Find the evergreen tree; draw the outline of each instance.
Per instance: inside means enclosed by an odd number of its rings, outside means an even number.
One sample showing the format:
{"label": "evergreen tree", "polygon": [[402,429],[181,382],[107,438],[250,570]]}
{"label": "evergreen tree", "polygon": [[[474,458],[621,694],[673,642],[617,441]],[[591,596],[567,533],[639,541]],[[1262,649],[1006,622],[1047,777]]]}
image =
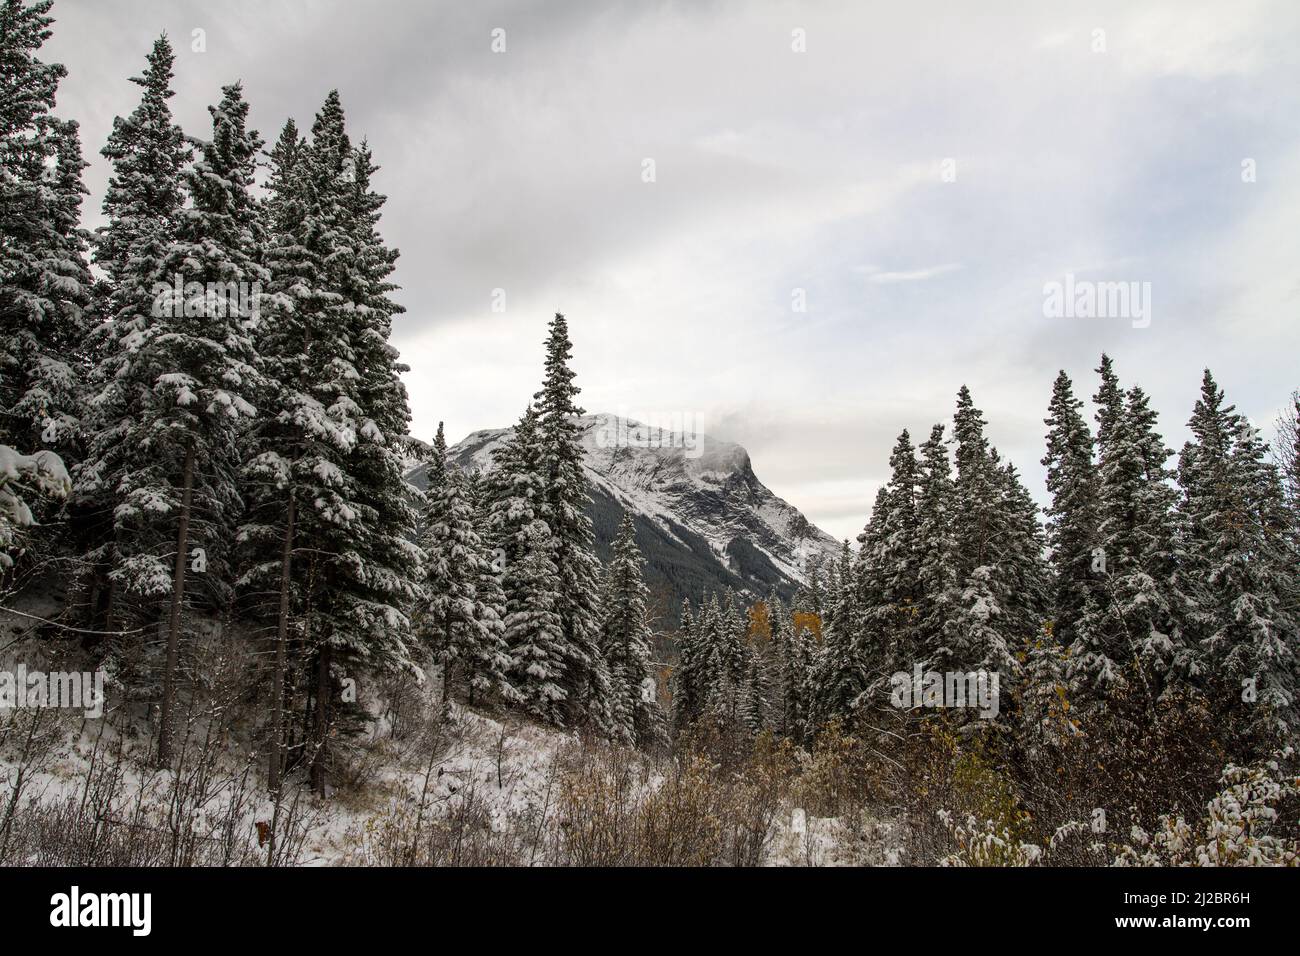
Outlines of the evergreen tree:
{"label": "evergreen tree", "polygon": [[783,688],[782,709],[785,735],[797,741],[805,741],[810,737],[814,724],[818,678],[816,667],[821,651],[813,628],[818,618],[801,612],[791,615],[789,619],[780,622],[782,628],[789,627],[788,634],[783,640],[782,681]]}
{"label": "evergreen tree", "polygon": [[[222,102],[212,109],[213,139],[201,144],[201,158],[180,175],[186,153],[166,106],[173,55],[164,37],[155,45],[147,72],[137,81],[146,89],[141,106],[127,121],[118,121],[106,152],[114,161],[114,173],[105,207],[111,221],[104,235],[105,267],[115,279],[113,329],[105,343],[97,379],[107,385],[94,402],[94,431],[84,472],[88,493],[105,495],[113,504],[120,559],[112,573],[128,592],[146,598],[168,595],[170,604],[159,738],[159,762],[169,761],[171,721],[181,616],[189,566],[200,572],[212,561],[209,587],[218,586],[213,599],[224,602],[223,550],[240,503],[235,480],[240,432],[255,410],[249,399],[258,381],[250,329],[255,318],[247,292],[262,276],[249,251],[254,242],[255,206],[249,193],[261,140],[245,127],[247,109],[237,85],[225,88]],[[179,216],[171,179],[186,185],[192,206]]]}
{"label": "evergreen tree", "polygon": [[657,745],[665,739],[664,719],[655,695],[645,693],[656,684],[652,669],[651,636],[646,615],[646,587],[642,576],[644,562],[635,541],[635,527],[630,513],[624,513],[606,577],[603,613],[600,635],[600,647],[608,666],[612,688],[612,721],[615,739],[645,747]]}
{"label": "evergreen tree", "polygon": [[[802,723],[805,734],[835,718],[846,716],[864,693],[868,692],[875,670],[867,659],[864,638],[868,626],[864,622],[851,554],[847,540],[841,548],[838,572],[842,580],[847,578],[850,586],[841,588],[838,606],[834,609],[832,625],[824,629],[825,643],[816,653],[809,642],[810,634],[797,630],[792,640],[786,675],[794,698],[787,708],[794,713],[794,723]],[[864,535],[864,547],[868,546],[869,535]],[[876,502],[883,501],[883,488]],[[870,634],[880,633],[877,627]]]}
{"label": "evergreen tree", "polygon": [[[106,321],[97,328],[90,342],[95,364],[90,377],[91,392],[86,416],[87,454],[73,475],[78,501],[89,513],[110,516],[111,527],[95,529],[96,544],[87,555],[90,563],[107,576],[109,618],[126,607],[124,599],[156,599],[169,593],[173,583],[165,555],[176,552],[176,539],[166,528],[181,506],[174,486],[174,456],[141,445],[145,424],[161,425],[158,400],[191,398],[157,379],[173,370],[160,361],[178,341],[169,337],[172,320],[155,314],[159,283],[167,283],[164,259],[177,235],[185,195],[182,173],[192,153],[179,127],[173,124],[168,103],[174,56],[165,35],[154,44],[144,74],[131,80],[144,89],[140,105],[125,119],[118,117],[103,153],[113,168],[102,210],[109,221],[100,231],[94,258],[107,274]],[[164,395],[155,395],[154,386],[162,386]]]}
{"label": "evergreen tree", "polygon": [[584,412],[574,401],[580,390],[573,382],[574,374],[569,367],[572,349],[565,317],[557,312],[548,329],[543,388],[536,394],[539,465],[544,484],[537,515],[547,523],[554,541],[554,558],[560,582],[555,609],[561,621],[564,638],[564,675],[568,724],[590,723],[601,732],[607,731],[610,687],[609,672],[597,646],[598,618],[596,604],[599,564],[595,554],[591,520],[585,510],[590,500],[577,418]]}
{"label": "evergreen tree", "polygon": [[568,659],[561,618],[556,610],[560,586],[558,570],[552,557],[556,546],[544,521],[537,520],[525,529],[520,555],[506,566],[504,586],[507,601],[506,638],[511,658],[510,682],[519,693],[524,710],[537,719],[558,726],[564,726],[567,713],[565,667]]}
{"label": "evergreen tree", "polygon": [[526,550],[526,531],[537,518],[544,490],[540,461],[541,452],[537,434],[537,416],[535,408],[530,404],[521,417],[511,437],[502,442],[493,455],[493,467],[486,479],[486,494],[489,499],[486,538],[495,548],[500,548],[505,562],[510,563]]}
{"label": "evergreen tree", "polygon": [[440,477],[431,471],[431,484],[438,489],[430,500],[422,546],[426,576],[424,606],[419,629],[442,667],[444,705],[453,685],[463,681],[467,689],[469,703],[494,692],[513,697],[506,675],[510,662],[503,628],[496,609],[482,600],[483,579],[492,577],[491,563],[474,528],[474,510],[465,477],[456,471],[445,471]]}
{"label": "evergreen tree", "polygon": [[920,487],[917,509],[916,553],[917,557],[917,585],[920,596],[920,617],[917,630],[918,655],[928,662],[929,667],[940,672],[951,671],[955,665],[956,618],[960,595],[958,585],[956,547],[953,529],[953,486],[950,464],[943,437],[944,427],[937,423],[921,448]]}
{"label": "evergreen tree", "polygon": [[51,33],[50,0],[25,5],[21,0],[6,0],[0,6],[0,188],[0,338],[6,345],[0,352],[0,443],[29,449],[41,446],[67,453],[76,449],[79,426],[83,339],[87,331],[92,281],[86,260],[87,236],[79,227],[83,167],[77,124],[58,119],[53,113],[58,85],[67,72],[62,65],[45,63],[36,56]]}
{"label": "evergreen tree", "polygon": [[1078,622],[1087,612],[1097,582],[1092,567],[1098,541],[1096,505],[1097,484],[1090,432],[1080,412],[1083,403],[1074,397],[1071,380],[1062,369],[1055,382],[1047,419],[1047,453],[1041,462],[1047,468],[1047,487],[1052,500],[1047,510],[1047,538],[1055,571],[1053,636],[1059,642],[1069,647],[1076,639]]}
{"label": "evergreen tree", "polygon": [[919,476],[915,452],[908,432],[903,430],[890,456],[891,479],[879,494],[871,522],[864,533],[859,599],[864,661],[871,674],[869,685],[863,688],[872,697],[887,684],[889,675],[901,669],[910,671],[917,658],[917,641],[919,576],[918,555],[916,550],[918,529],[917,494]]}
{"label": "evergreen tree", "polygon": [[1097,408],[1096,419],[1098,426],[1096,440],[1099,461],[1106,458],[1113,431],[1117,427],[1124,413],[1124,393],[1113,367],[1113,363],[1109,356],[1103,353],[1099,367],[1095,370],[1102,380],[1097,392],[1093,397],[1093,401]]}
{"label": "evergreen tree", "polygon": [[1042,560],[1043,543],[1035,504],[1010,464],[1004,465],[985,437],[983,415],[974,405],[969,391],[964,385],[959,392],[953,435],[956,446],[957,477],[954,486],[954,533],[961,595],[955,620],[953,648],[958,670],[982,669],[1000,672],[1002,685],[1010,688],[1018,669],[1016,654],[1028,642],[1036,639],[1045,605],[1046,578]]}
{"label": "evergreen tree", "polygon": [[1013,465],[1009,461],[997,470],[999,485],[998,569],[1004,592],[1008,626],[1003,635],[1009,651],[999,667],[1005,680],[1014,681],[1018,673],[1017,654],[1029,643],[1037,640],[1045,627],[1050,605],[1050,573],[1044,558],[1046,546],[1038,508]]}
{"label": "evergreen tree", "polygon": [[[288,123],[272,151],[271,194],[263,209],[270,231],[263,254],[271,275],[259,336],[268,385],[268,411],[255,430],[247,481],[260,492],[244,536],[252,545],[280,538],[304,559],[292,566],[280,563],[280,579],[295,582],[305,650],[313,657],[312,782],[323,793],[333,712],[348,716],[334,700],[336,668],[356,672],[416,668],[410,658],[410,610],[418,599],[422,554],[412,537],[418,524],[417,495],[403,477],[409,409],[395,350],[388,344],[392,316],[401,310],[388,297],[394,252],[382,245],[377,229],[383,199],[368,187],[373,165],[366,150],[352,148],[339,95],[333,91],[316,116],[308,142]],[[297,503],[297,527],[281,526],[274,504],[288,497]]]}
{"label": "evergreen tree", "polygon": [[989,563],[992,557],[993,531],[991,522],[995,516],[998,493],[995,476],[990,464],[990,449],[984,430],[985,424],[982,411],[975,407],[969,390],[964,384],[959,391],[951,442],[955,443],[956,478],[954,484],[953,528],[956,547],[958,580],[963,583],[975,568]]}
{"label": "evergreen tree", "polygon": [[169,739],[181,614],[191,553],[190,533],[196,494],[204,527],[195,527],[194,542],[201,542],[203,556],[193,570],[207,566],[206,581],[219,583],[222,604],[227,590],[225,547],[241,506],[237,485],[240,434],[256,412],[250,401],[259,383],[252,332],[256,319],[255,289],[260,290],[264,272],[253,258],[260,237],[256,203],[250,194],[262,139],[246,125],[248,107],[238,83],[223,88],[221,102],[209,110],[213,120],[213,139],[201,144],[199,158],[183,175],[190,202],[162,259],[162,275],[174,277],[182,295],[159,293],[155,299],[156,326],[138,351],[135,367],[154,383],[128,439],[139,441],[139,452],[158,457],[153,468],[140,461],[129,502],[147,511],[174,494],[178,472],[180,496],[159,736],[159,761],[165,765],[170,758]]}
{"label": "evergreen tree", "polygon": [[1297,672],[1295,601],[1296,555],[1290,544],[1281,483],[1276,468],[1266,460],[1264,445],[1246,419],[1223,401],[1223,394],[1207,368],[1189,427],[1193,436],[1181,453],[1177,477],[1184,493],[1180,505],[1188,536],[1187,563],[1200,587],[1195,596],[1200,613],[1197,619],[1212,691],[1238,706],[1245,704],[1251,724],[1265,732],[1284,734],[1295,727]]}
{"label": "evergreen tree", "polygon": [[1099,548],[1104,561],[1094,562],[1093,574],[1100,592],[1082,623],[1073,651],[1071,674],[1081,692],[1076,702],[1082,706],[1110,695],[1112,684],[1126,684],[1129,676],[1137,680],[1149,704],[1175,681],[1176,674],[1189,675],[1196,670],[1194,650],[1183,638],[1183,623],[1191,606],[1182,591],[1179,570],[1183,563],[1179,543],[1182,537],[1175,520],[1176,495],[1165,463],[1172,454],[1155,431],[1156,417],[1140,387],[1129,390],[1124,412],[1110,423],[1106,459],[1101,463],[1099,487]]}
{"label": "evergreen tree", "polygon": [[825,612],[825,593],[822,570],[820,559],[816,559],[811,562],[806,574],[806,578],[796,591],[792,604],[793,610],[803,613],[814,614],[821,620]]}
{"label": "evergreen tree", "polygon": [[674,736],[680,736],[699,716],[703,691],[702,682],[702,673],[705,663],[706,648],[701,638],[701,625],[694,619],[689,600],[684,598],[677,640],[678,659],[672,674],[672,723]]}
{"label": "evergreen tree", "polygon": [[356,518],[353,483],[345,464],[359,432],[348,369],[346,332],[333,309],[334,297],[327,287],[323,217],[306,143],[291,120],[286,123],[270,155],[269,195],[261,210],[265,233],[260,256],[268,273],[266,292],[261,296],[256,341],[263,383],[257,400],[261,412],[244,441],[241,486],[246,508],[238,539],[245,551],[245,569],[238,583],[248,596],[271,590],[279,594],[272,686],[272,741],[268,779],[273,792],[279,787],[285,738],[284,693],[286,676],[299,662],[290,643],[291,617],[296,618],[304,636],[328,632],[328,607],[318,598],[332,555]]}

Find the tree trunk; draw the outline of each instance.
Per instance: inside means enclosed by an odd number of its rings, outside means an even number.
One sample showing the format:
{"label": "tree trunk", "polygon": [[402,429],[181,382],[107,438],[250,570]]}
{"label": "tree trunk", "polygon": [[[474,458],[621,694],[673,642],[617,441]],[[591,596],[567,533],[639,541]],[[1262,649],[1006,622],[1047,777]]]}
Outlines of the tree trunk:
{"label": "tree trunk", "polygon": [[311,774],[313,787],[320,796],[326,796],[325,786],[326,766],[328,747],[328,721],[330,694],[330,646],[322,642],[318,655],[315,724],[315,751]]}
{"label": "tree trunk", "polygon": [[182,493],[167,640],[163,695],[161,707],[158,756],[158,766],[167,767],[171,758],[171,716],[175,693],[174,680],[178,654],[181,611],[183,604],[194,473],[195,456],[193,445],[187,447],[183,468]]}
{"label": "tree trunk", "polygon": [[272,684],[272,717],[273,737],[268,776],[269,790],[276,794],[280,789],[282,768],[284,764],[284,742],[285,732],[283,711],[288,622],[290,609],[291,563],[293,544],[295,509],[295,501],[291,490],[289,497],[282,556],[280,602]]}

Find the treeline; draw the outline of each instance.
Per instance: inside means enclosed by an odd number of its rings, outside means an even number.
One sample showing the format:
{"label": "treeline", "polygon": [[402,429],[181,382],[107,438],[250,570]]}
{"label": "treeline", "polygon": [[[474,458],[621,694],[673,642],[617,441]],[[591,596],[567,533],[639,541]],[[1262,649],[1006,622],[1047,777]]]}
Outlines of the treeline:
{"label": "treeline", "polygon": [[183,636],[204,621],[268,637],[266,680],[251,696],[264,719],[272,790],[288,767],[309,767],[314,785],[324,791],[332,735],[361,715],[354,696],[339,691],[362,675],[420,671],[425,658],[442,665],[445,688],[524,709],[540,719],[645,744],[659,739],[662,718],[645,686],[649,657],[640,556],[626,530],[608,570],[594,556],[574,399],[567,326],[559,314],[550,325],[544,381],[499,469],[484,479],[447,470],[440,428],[427,496],[404,479],[427,447],[408,438],[409,405],[390,331],[401,308],[391,297],[396,253],[378,230],[385,198],[371,187],[376,166],[366,141],[352,142],[337,91],[330,92],[306,136],[289,119],[271,149],[247,124],[249,107],[238,82],[221,88],[208,139],[186,135],[171,117],[174,53],[165,35],[156,42],[139,77],[140,105],[115,123],[102,153],[112,165],[101,228],[92,234],[80,227],[83,166],[76,123],[58,118],[54,101],[64,69],[37,56],[51,33],[50,1],[6,0],[0,8],[0,229],[0,540],[6,593],[32,583],[63,596],[65,611],[53,626],[78,630],[121,696],[158,706],[158,761],[171,760],[181,678],[203,680],[183,667]]}
{"label": "treeline", "polygon": [[[1151,732],[1174,712],[1199,714],[1216,738],[1200,742],[1224,756],[1248,760],[1296,737],[1300,659],[1300,473],[1296,469],[1300,399],[1292,421],[1284,421],[1275,457],[1248,420],[1229,405],[1207,369],[1189,425],[1192,435],[1172,466],[1146,393],[1138,386],[1123,388],[1110,359],[1102,355],[1092,429],[1064,370],[1057,377],[1048,407],[1045,464],[1051,501],[1044,523],[1016,471],[987,441],[984,418],[966,387],[961,388],[949,438],[937,423],[919,448],[903,430],[891,454],[891,479],[879,492],[855,553],[846,541],[837,564],[813,575],[789,608],[774,595],[744,611],[732,596],[683,609],[681,655],[674,677],[674,725],[771,732],[807,743],[832,720],[851,727],[880,729],[882,712],[897,711],[894,674],[997,673],[1000,718],[983,728],[1029,746],[1089,735],[1122,719]],[[980,722],[974,710],[947,711],[946,718],[972,732]]]}

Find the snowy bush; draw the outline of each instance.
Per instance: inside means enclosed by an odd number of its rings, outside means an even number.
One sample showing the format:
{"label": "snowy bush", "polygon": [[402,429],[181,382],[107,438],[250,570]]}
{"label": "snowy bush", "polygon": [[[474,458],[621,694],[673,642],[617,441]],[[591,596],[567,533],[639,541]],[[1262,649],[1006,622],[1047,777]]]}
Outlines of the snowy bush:
{"label": "snowy bush", "polygon": [[1205,818],[1192,826],[1182,816],[1164,815],[1152,834],[1134,826],[1132,834],[1133,843],[1120,847],[1114,863],[1121,866],[1252,866],[1265,865],[1300,866],[1300,829],[1295,802],[1300,796],[1300,776],[1284,773],[1280,762],[1292,756],[1289,751],[1254,767],[1227,765],[1221,778],[1222,789],[1207,805]]}
{"label": "snowy bush", "polygon": [[30,508],[23,496],[30,493],[53,498],[65,498],[71,491],[71,481],[60,457],[53,452],[42,450],[30,455],[23,455],[6,445],[0,445],[0,570],[12,567],[14,561],[9,553],[20,544],[21,529],[31,526],[35,522]]}

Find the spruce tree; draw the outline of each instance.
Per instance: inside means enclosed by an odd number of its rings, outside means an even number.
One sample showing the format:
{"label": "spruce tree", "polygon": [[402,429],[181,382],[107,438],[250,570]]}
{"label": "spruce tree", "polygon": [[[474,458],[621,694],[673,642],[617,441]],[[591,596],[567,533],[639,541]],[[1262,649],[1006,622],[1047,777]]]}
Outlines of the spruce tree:
{"label": "spruce tree", "polygon": [[530,404],[521,417],[511,437],[502,442],[493,455],[492,468],[486,477],[486,494],[488,501],[486,520],[486,538],[494,548],[499,548],[506,564],[511,563],[526,550],[526,532],[538,515],[544,490],[540,461],[541,454],[537,433],[537,416],[535,408]]}
{"label": "spruce tree", "polygon": [[1207,368],[1189,427],[1194,438],[1184,446],[1177,473],[1183,493],[1180,508],[1188,534],[1187,562],[1200,586],[1195,596],[1200,637],[1206,660],[1208,684],[1229,711],[1245,711],[1250,724],[1264,733],[1284,735],[1296,727],[1297,664],[1295,598],[1295,559],[1279,476],[1254,428],[1230,405],[1224,406],[1222,393]]}
{"label": "spruce tree", "polygon": [[291,628],[307,637],[328,631],[327,611],[317,596],[332,553],[354,518],[352,482],[344,465],[359,433],[348,370],[340,358],[347,353],[346,333],[331,307],[333,299],[326,285],[322,220],[306,144],[292,120],[286,123],[270,155],[269,193],[261,212],[266,234],[260,255],[268,274],[255,340],[262,376],[258,418],[244,440],[241,488],[247,509],[238,536],[246,557],[240,588],[250,596],[268,590],[278,594],[272,678],[271,738],[268,779],[272,791],[278,790],[284,757],[286,676],[300,663],[290,642]]}
{"label": "spruce tree", "polygon": [[701,671],[704,665],[705,648],[700,635],[700,625],[696,622],[688,599],[684,599],[682,608],[677,640],[677,661],[672,673],[672,727],[675,736],[681,736],[699,716],[702,691]]}
{"label": "spruce tree", "polygon": [[1197,670],[1194,647],[1184,639],[1184,625],[1190,605],[1181,585],[1181,539],[1174,512],[1176,497],[1166,462],[1172,453],[1155,430],[1156,417],[1140,387],[1132,388],[1121,415],[1110,424],[1106,456],[1099,473],[1099,553],[1105,560],[1094,562],[1093,573],[1099,593],[1081,623],[1072,655],[1070,672],[1077,686],[1076,703],[1082,707],[1112,695],[1111,685],[1123,686],[1132,677],[1149,705],[1169,687]]}
{"label": "spruce tree", "polygon": [[[847,541],[842,546],[839,563],[839,575],[849,580],[849,586],[841,588],[839,602],[833,613],[833,623],[823,631],[824,645],[818,649],[810,644],[811,634],[797,628],[792,638],[786,666],[787,694],[787,718],[806,734],[814,727],[849,714],[862,695],[869,690],[875,670],[866,657],[870,650],[863,640],[869,626],[873,635],[880,633],[878,622],[865,623],[860,603],[862,593],[858,588]],[[870,546],[866,540],[874,535],[864,535],[864,547]],[[876,501],[883,501],[883,488]]]}
{"label": "spruce tree", "polygon": [[921,447],[920,486],[917,508],[916,552],[917,556],[917,584],[920,597],[917,641],[918,655],[927,662],[927,666],[940,672],[952,670],[955,664],[956,618],[960,595],[958,586],[956,546],[953,528],[954,493],[950,463],[943,436],[944,427],[937,423]]}
{"label": "spruce tree", "polygon": [[919,583],[917,494],[919,477],[915,451],[905,429],[900,435],[890,457],[891,479],[881,491],[869,528],[864,532],[859,607],[866,665],[871,673],[870,684],[862,689],[873,696],[887,683],[890,674],[901,669],[910,671],[918,658],[917,640]]}
{"label": "spruce tree", "polygon": [[[96,329],[89,343],[94,360],[85,425],[87,444],[85,457],[73,474],[78,502],[88,513],[100,515],[107,526],[95,529],[96,543],[87,556],[108,592],[108,618],[126,609],[127,600],[153,600],[169,594],[173,583],[165,555],[176,552],[177,537],[169,532],[169,520],[180,506],[174,486],[174,458],[141,445],[144,423],[159,424],[157,378],[173,370],[158,367],[172,323],[166,316],[155,315],[160,283],[168,283],[163,261],[178,232],[185,195],[182,173],[192,153],[179,127],[173,123],[168,103],[174,56],[165,35],[155,42],[144,74],[131,80],[143,89],[140,105],[125,119],[118,117],[103,153],[112,165],[103,211],[109,222],[99,230],[94,259],[108,276],[106,297],[101,304],[108,319]],[[174,399],[182,397],[173,386],[164,386]]]}
{"label": "spruce tree", "polygon": [[574,374],[568,366],[573,351],[565,317],[557,312],[548,329],[543,387],[536,395],[539,465],[544,485],[537,515],[548,525],[554,542],[554,559],[560,583],[555,609],[560,618],[564,640],[564,675],[568,724],[575,725],[590,723],[602,732],[607,730],[610,677],[596,642],[599,624],[596,603],[599,575],[591,520],[585,509],[589,503],[588,480],[583,469],[583,449],[576,417],[584,413],[574,400],[581,389],[573,384]]}
{"label": "spruce tree", "polygon": [[67,454],[77,449],[82,381],[83,338],[88,330],[92,280],[86,260],[87,240],[79,225],[83,166],[76,123],[59,120],[53,113],[59,81],[67,74],[64,66],[40,61],[38,51],[51,34],[50,0],[27,5],[19,0],[6,0],[0,7],[0,200],[0,338],[6,345],[0,352],[0,443],[30,450],[41,446]]}
{"label": "spruce tree", "polygon": [[555,544],[545,523],[537,519],[524,530],[520,554],[507,565],[503,584],[506,597],[506,638],[511,660],[509,675],[512,686],[518,691],[522,708],[536,719],[563,727],[567,717],[565,669],[568,658],[561,618],[557,611],[560,582],[554,559]]}
{"label": "spruce tree", "polygon": [[665,739],[664,718],[655,696],[646,692],[655,682],[652,669],[651,636],[646,615],[646,588],[643,578],[644,562],[635,540],[635,526],[630,513],[624,513],[606,576],[600,638],[600,648],[608,666],[612,688],[611,708],[613,735],[616,739],[646,747],[657,745]]}
{"label": "spruce tree", "polygon": [[1074,397],[1071,380],[1063,369],[1055,381],[1047,419],[1047,452],[1042,461],[1047,470],[1047,488],[1052,500],[1047,511],[1047,538],[1055,571],[1053,637],[1067,647],[1076,640],[1078,623],[1087,611],[1097,583],[1093,569],[1094,549],[1099,545],[1096,508],[1097,482],[1091,434],[1080,412],[1083,402]]}
{"label": "spruce tree", "polygon": [[494,692],[510,697],[506,673],[510,665],[505,638],[496,609],[482,601],[481,589],[492,572],[490,561],[474,528],[474,508],[464,475],[454,469],[437,476],[431,472],[431,484],[438,489],[429,502],[421,546],[424,553],[425,589],[419,632],[429,644],[442,669],[444,706],[454,685],[464,683],[470,704]]}

